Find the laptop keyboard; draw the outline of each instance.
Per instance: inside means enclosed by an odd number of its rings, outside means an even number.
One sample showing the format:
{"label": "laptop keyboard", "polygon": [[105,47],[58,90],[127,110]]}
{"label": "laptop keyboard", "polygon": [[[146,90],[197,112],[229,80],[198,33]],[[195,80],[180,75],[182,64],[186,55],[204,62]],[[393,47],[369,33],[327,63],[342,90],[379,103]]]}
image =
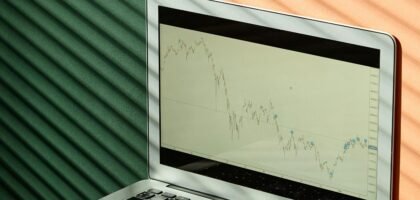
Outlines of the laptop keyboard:
{"label": "laptop keyboard", "polygon": [[132,197],[126,200],[191,200],[188,198],[184,197],[175,195],[175,194],[170,193],[155,189],[150,189],[141,193],[140,193],[134,197]]}

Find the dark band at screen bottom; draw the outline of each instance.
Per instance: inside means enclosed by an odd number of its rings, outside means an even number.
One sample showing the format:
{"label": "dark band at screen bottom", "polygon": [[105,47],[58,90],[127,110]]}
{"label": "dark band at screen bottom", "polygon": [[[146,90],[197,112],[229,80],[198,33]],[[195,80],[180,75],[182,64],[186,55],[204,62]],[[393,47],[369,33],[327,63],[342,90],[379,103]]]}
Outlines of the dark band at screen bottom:
{"label": "dark band at screen bottom", "polygon": [[301,183],[250,170],[208,159],[173,150],[168,148],[160,147],[160,163],[172,167],[221,180],[270,193],[283,196],[288,198],[297,199],[313,200],[317,199],[328,200],[355,200],[361,198],[354,197],[347,195]]}

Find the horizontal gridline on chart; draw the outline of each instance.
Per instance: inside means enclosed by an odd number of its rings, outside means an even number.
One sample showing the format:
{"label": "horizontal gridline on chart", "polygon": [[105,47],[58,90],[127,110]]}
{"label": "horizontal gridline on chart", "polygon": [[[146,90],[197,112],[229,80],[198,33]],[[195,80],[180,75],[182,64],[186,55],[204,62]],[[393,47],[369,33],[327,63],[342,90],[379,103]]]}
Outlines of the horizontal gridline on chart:
{"label": "horizontal gridline on chart", "polygon": [[[229,113],[225,110],[222,110],[214,108],[198,105],[192,103],[174,99],[162,96],[161,95],[161,99],[166,100],[172,101],[177,103],[182,104],[193,107],[195,107],[198,109],[203,109],[214,112],[219,113],[225,114]],[[312,131],[297,128],[285,126],[286,125],[278,125],[283,128],[284,128],[301,132],[305,132],[306,134],[319,136],[324,137],[338,141],[343,141],[343,138],[334,137],[330,135],[325,135],[320,133],[310,132]],[[250,120],[250,118],[247,119]]]}

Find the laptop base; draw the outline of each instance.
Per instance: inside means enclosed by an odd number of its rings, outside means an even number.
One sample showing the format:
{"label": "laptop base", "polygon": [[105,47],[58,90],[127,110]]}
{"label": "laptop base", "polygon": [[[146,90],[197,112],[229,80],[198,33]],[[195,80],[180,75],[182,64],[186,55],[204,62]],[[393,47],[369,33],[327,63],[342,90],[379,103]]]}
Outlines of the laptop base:
{"label": "laptop base", "polygon": [[207,198],[203,196],[209,196],[205,194],[201,194],[197,192],[189,192],[183,191],[187,189],[185,189],[165,183],[158,181],[148,179],[146,180],[139,181],[119,190],[104,197],[98,200],[126,200],[139,194],[150,189],[155,189],[174,194],[178,196],[189,198],[191,200],[210,200],[212,199],[217,200],[221,199],[216,197],[211,197]]}

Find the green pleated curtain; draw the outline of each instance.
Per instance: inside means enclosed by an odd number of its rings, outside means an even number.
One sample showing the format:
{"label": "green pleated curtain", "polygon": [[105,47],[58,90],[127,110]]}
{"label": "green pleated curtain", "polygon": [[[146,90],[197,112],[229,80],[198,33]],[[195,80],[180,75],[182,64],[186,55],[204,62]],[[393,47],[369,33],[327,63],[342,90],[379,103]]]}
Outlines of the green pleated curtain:
{"label": "green pleated curtain", "polygon": [[145,0],[0,0],[0,199],[96,199],[130,184],[147,177],[146,134],[147,124],[146,105],[146,87]]}

